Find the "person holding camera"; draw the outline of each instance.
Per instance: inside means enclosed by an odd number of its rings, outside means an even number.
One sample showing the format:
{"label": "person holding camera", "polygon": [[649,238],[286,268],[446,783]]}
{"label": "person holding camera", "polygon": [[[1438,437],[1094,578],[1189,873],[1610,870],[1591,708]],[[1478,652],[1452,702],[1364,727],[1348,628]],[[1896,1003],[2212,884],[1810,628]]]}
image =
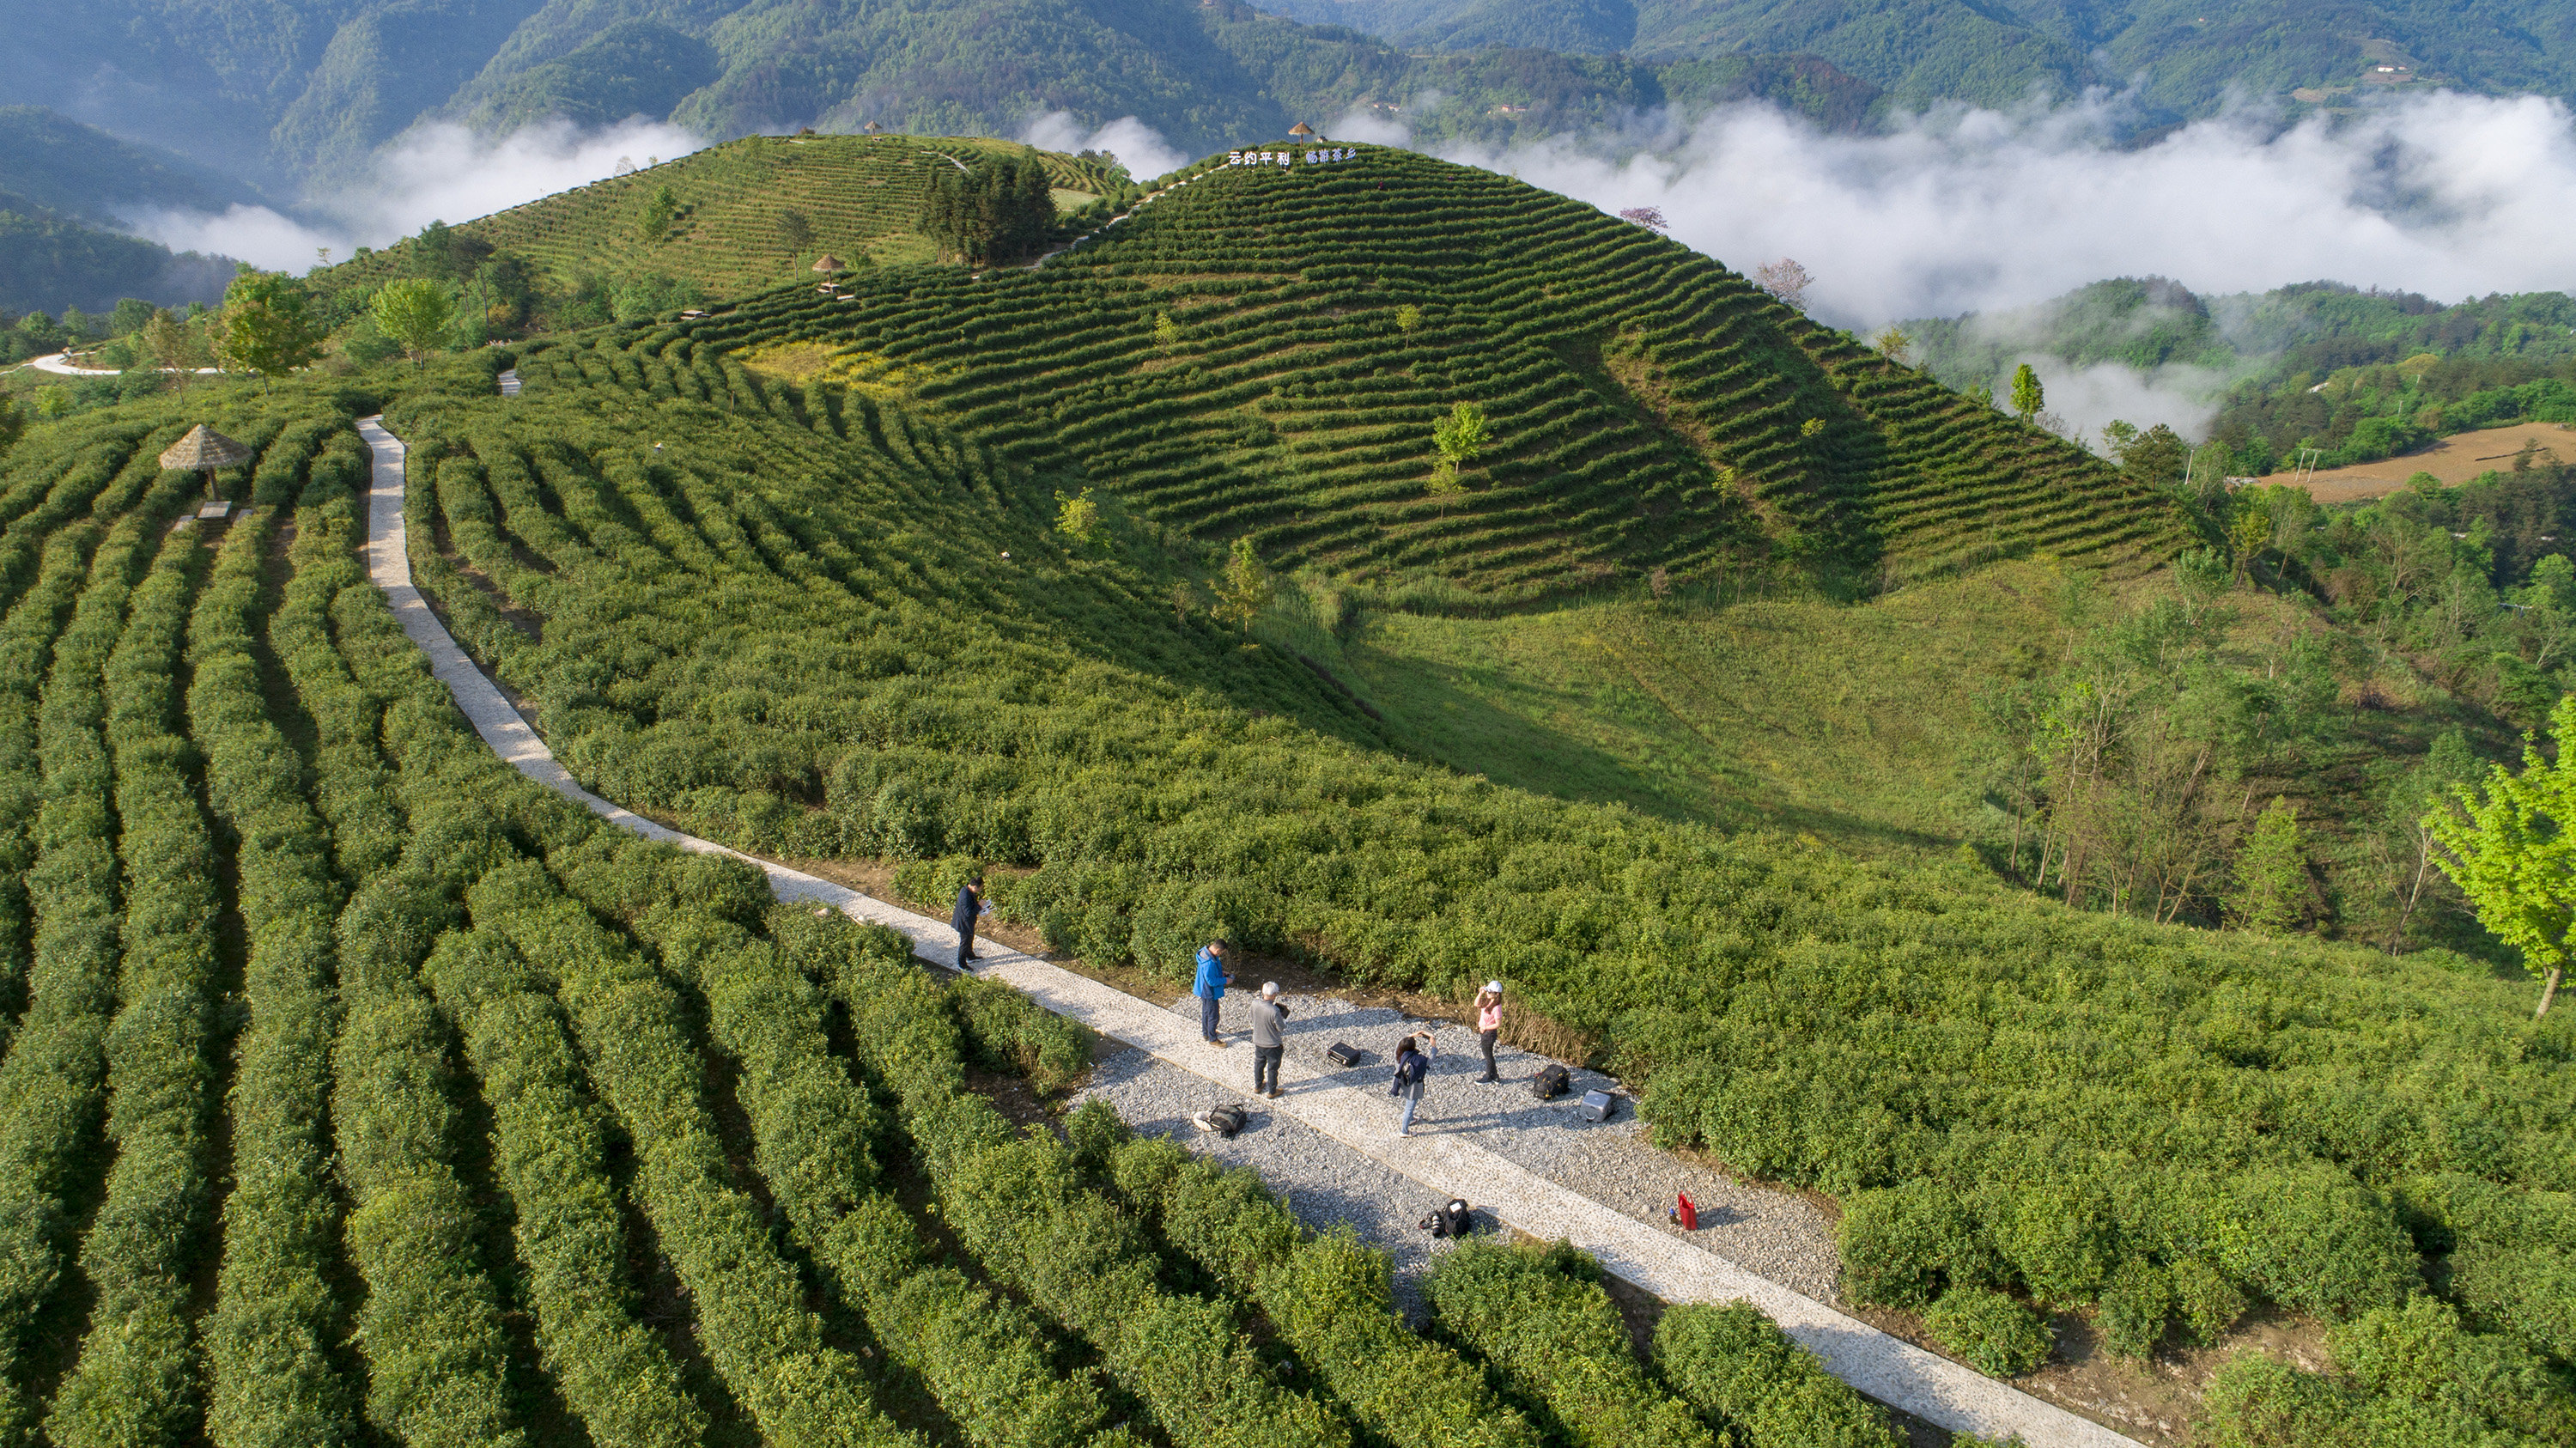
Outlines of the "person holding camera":
{"label": "person holding camera", "polygon": [[1502,1022],[1502,984],[1498,979],[1488,981],[1475,1000],[1477,1028],[1485,1063],[1485,1073],[1478,1081],[1485,1083],[1499,1082],[1496,1064],[1496,1045]]}
{"label": "person holding camera", "polygon": [[1389,1092],[1402,1101],[1397,1136],[1408,1136],[1418,1108],[1423,1098],[1428,1071],[1435,1052],[1434,1031],[1426,1030],[1406,1037],[1398,1045],[1394,1059],[1394,1078]]}
{"label": "person holding camera", "polygon": [[1284,1023],[1290,1009],[1280,997],[1280,986],[1274,981],[1261,985],[1258,999],[1251,1008],[1252,1022],[1250,1036],[1254,1051],[1254,1094],[1276,1098],[1282,1095],[1279,1085],[1279,1072],[1284,1053]]}

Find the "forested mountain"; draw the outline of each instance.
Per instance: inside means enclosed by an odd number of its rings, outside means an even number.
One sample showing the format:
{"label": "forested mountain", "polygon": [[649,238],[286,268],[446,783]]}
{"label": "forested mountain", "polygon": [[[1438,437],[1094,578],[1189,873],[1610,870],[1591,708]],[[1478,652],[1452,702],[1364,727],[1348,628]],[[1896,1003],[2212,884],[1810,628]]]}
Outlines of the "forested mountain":
{"label": "forested mountain", "polygon": [[[2324,467],[2380,459],[2452,432],[2523,420],[2576,421],[2576,298],[2560,291],[2491,296],[2446,305],[2416,294],[2313,281],[2260,293],[2198,295],[2164,277],[2110,279],[2015,312],[1903,321],[1921,364],[1954,387],[1996,387],[2021,357],[2050,358],[2076,368],[2116,363],[2220,405],[2209,431],[2229,449],[2224,470],[2234,475],[2267,475],[2303,448],[2319,450]],[[2175,419],[2139,417],[2140,426]]]}
{"label": "forested mountain", "polygon": [[220,298],[234,265],[226,258],[182,254],[117,229],[121,219],[160,208],[219,209],[228,203],[255,199],[246,189],[171,154],[130,143],[37,106],[0,106],[0,312],[106,311],[129,295],[171,306]]}
{"label": "forested mountain", "polygon": [[593,123],[638,114],[674,120],[714,139],[801,127],[856,131],[866,124],[925,134],[1011,134],[1039,111],[1065,110],[1090,125],[1132,114],[1194,152],[1377,105],[1424,134],[1495,138],[1603,121],[1657,105],[1761,93],[1836,125],[1860,120],[1874,91],[1817,63],[1733,62],[1663,74],[1619,59],[1521,51],[1418,57],[1355,31],[1302,25],[1226,0],[999,0],[975,6],[866,7],[491,0],[407,0],[393,5],[320,0],[112,0],[39,26],[30,0],[0,0],[0,20],[28,20],[0,65],[0,100],[34,101],[171,147],[204,163],[279,184],[343,177],[375,146],[426,116],[502,128],[551,114]]}
{"label": "forested mountain", "polygon": [[31,0],[0,0],[13,42],[0,60],[0,101],[42,104],[273,186],[346,175],[370,149],[425,116],[504,127],[551,114],[597,123],[636,114],[671,119],[715,139],[800,126],[1009,135],[1038,111],[1065,110],[1087,125],[1133,114],[1190,151],[1362,108],[1401,118],[1420,136],[1494,139],[1746,95],[1766,96],[1832,124],[1858,124],[1883,100],[1912,108],[1950,97],[1996,104],[2138,84],[2144,123],[2208,113],[2229,90],[2327,104],[2365,90],[2440,83],[2481,90],[2576,94],[2576,4],[2434,6],[2426,0],[2247,0],[2218,4],[1971,5],[1960,0],[1647,0],[1279,0],[1265,13],[1232,0],[983,0],[979,4],[842,7],[800,0],[114,0],[58,10]]}
{"label": "forested mountain", "polygon": [[2231,92],[2326,103],[2366,90],[2439,83],[2472,90],[2576,95],[2576,9],[2564,0],[2443,4],[2430,0],[2108,0],[2071,4],[2027,0],[1609,0],[1273,0],[1265,8],[1312,22],[1342,24],[1418,46],[1526,45],[1580,54],[1624,54],[1649,63],[1741,53],[1801,53],[1820,57],[1913,108],[1946,98],[2007,105],[2039,92],[2062,97],[2090,85],[2137,89],[2147,116],[2178,119],[2208,114]]}

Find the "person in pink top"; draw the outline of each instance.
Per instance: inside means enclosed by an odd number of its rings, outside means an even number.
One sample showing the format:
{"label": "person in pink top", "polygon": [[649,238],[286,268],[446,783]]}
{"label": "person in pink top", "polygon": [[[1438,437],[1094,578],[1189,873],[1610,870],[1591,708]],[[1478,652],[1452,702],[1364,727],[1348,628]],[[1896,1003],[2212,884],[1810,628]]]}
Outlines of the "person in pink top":
{"label": "person in pink top", "polygon": [[1486,1065],[1486,1072],[1479,1080],[1483,1082],[1497,1082],[1499,1078],[1496,1065],[1495,1048],[1502,1021],[1502,1002],[1503,988],[1500,980],[1489,980],[1475,999],[1477,1027]]}

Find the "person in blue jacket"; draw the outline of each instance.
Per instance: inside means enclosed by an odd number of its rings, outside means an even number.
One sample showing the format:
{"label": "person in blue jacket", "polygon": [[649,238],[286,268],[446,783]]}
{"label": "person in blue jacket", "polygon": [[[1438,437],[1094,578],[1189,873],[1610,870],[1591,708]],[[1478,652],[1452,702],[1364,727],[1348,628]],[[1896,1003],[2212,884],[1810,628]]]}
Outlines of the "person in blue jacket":
{"label": "person in blue jacket", "polygon": [[1217,1030],[1221,1002],[1226,986],[1232,978],[1224,969],[1227,944],[1223,939],[1210,941],[1198,954],[1196,960],[1197,970],[1192,993],[1201,1001],[1202,1036],[1208,1043],[1223,1047],[1231,1045],[1220,1037]]}
{"label": "person in blue jacket", "polygon": [[952,915],[952,927],[958,936],[957,970],[964,971],[970,961],[977,959],[973,948],[977,921],[983,909],[982,897],[983,882],[979,874],[969,878],[959,891]]}

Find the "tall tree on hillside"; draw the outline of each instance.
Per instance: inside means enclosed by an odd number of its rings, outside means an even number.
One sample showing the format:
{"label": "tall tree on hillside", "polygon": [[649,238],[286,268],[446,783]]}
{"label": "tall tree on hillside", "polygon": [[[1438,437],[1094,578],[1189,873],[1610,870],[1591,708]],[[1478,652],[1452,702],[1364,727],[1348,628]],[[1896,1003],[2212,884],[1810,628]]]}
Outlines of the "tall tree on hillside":
{"label": "tall tree on hillside", "polygon": [[1760,268],[1754,276],[1755,285],[1783,304],[1801,312],[1807,308],[1806,293],[1814,279],[1803,265],[1791,258],[1784,257]]}
{"label": "tall tree on hillside", "polygon": [[145,324],[139,334],[143,351],[152,364],[168,372],[175,387],[183,389],[194,379],[195,369],[201,365],[202,349],[198,336],[185,322],[167,309],[161,309]]}
{"label": "tall tree on hillside", "polygon": [[678,213],[680,200],[672,186],[665,184],[656,189],[646,200],[639,219],[639,234],[645,242],[658,242],[665,239]]}
{"label": "tall tree on hillside", "polygon": [[1234,622],[1248,635],[1249,626],[1269,605],[1273,592],[1272,580],[1261,564],[1251,539],[1247,536],[1234,540],[1227,564],[1215,588],[1216,600],[1215,614],[1219,619]]}
{"label": "tall tree on hillside", "polygon": [[246,266],[228,287],[217,325],[216,355],[227,370],[252,372],[262,377],[264,391],[278,375],[306,365],[318,357],[325,331],[309,316],[307,296],[301,285],[284,273],[259,272]]}
{"label": "tall tree on hillside", "polygon": [[415,363],[416,371],[425,366],[426,355],[446,347],[457,319],[455,301],[445,286],[426,278],[403,278],[387,283],[374,297],[371,310],[380,332],[400,344]]}
{"label": "tall tree on hillside", "polygon": [[2293,808],[2278,795],[2259,817],[2236,857],[2237,888],[2227,901],[2231,913],[2245,926],[2265,934],[2288,934],[2304,924],[2308,911],[2309,877],[2304,840]]}
{"label": "tall tree on hillside", "polygon": [[2045,400],[2041,382],[2034,368],[2026,362],[2017,366],[2011,381],[2010,398],[2015,415],[2026,424],[2032,422],[2043,409]]}
{"label": "tall tree on hillside", "polygon": [[1434,422],[1433,441],[1441,459],[1437,474],[1453,480],[1493,439],[1485,410],[1478,403],[1462,400],[1454,405],[1450,414]]}
{"label": "tall tree on hillside", "polygon": [[933,175],[921,220],[921,229],[941,254],[977,266],[1014,259],[1036,249],[1056,219],[1051,191],[1044,169],[1034,158],[1002,157],[967,172],[943,165]]}
{"label": "tall tree on hillside", "polygon": [[2479,776],[2478,763],[2463,731],[2454,728],[2438,737],[2429,748],[2425,760],[2389,786],[2382,827],[2370,840],[2375,863],[2389,890],[2392,921],[2382,949],[2393,956],[2403,948],[2408,928],[2430,897],[2437,899],[2439,848],[2427,816]]}
{"label": "tall tree on hillside", "polygon": [[2527,966],[2545,980],[2536,1015],[2545,1015],[2559,985],[2567,955],[2569,926],[2576,921],[2576,695],[2561,697],[2550,715],[2555,762],[2527,741],[2520,776],[2494,765],[2483,787],[2457,786],[2453,801],[2429,813],[2423,821],[2443,850],[2436,864],[2463,890],[2483,927],[2522,952]]}
{"label": "tall tree on hillside", "polygon": [[12,399],[0,395],[0,458],[4,458],[24,433],[27,422],[26,415]]}

